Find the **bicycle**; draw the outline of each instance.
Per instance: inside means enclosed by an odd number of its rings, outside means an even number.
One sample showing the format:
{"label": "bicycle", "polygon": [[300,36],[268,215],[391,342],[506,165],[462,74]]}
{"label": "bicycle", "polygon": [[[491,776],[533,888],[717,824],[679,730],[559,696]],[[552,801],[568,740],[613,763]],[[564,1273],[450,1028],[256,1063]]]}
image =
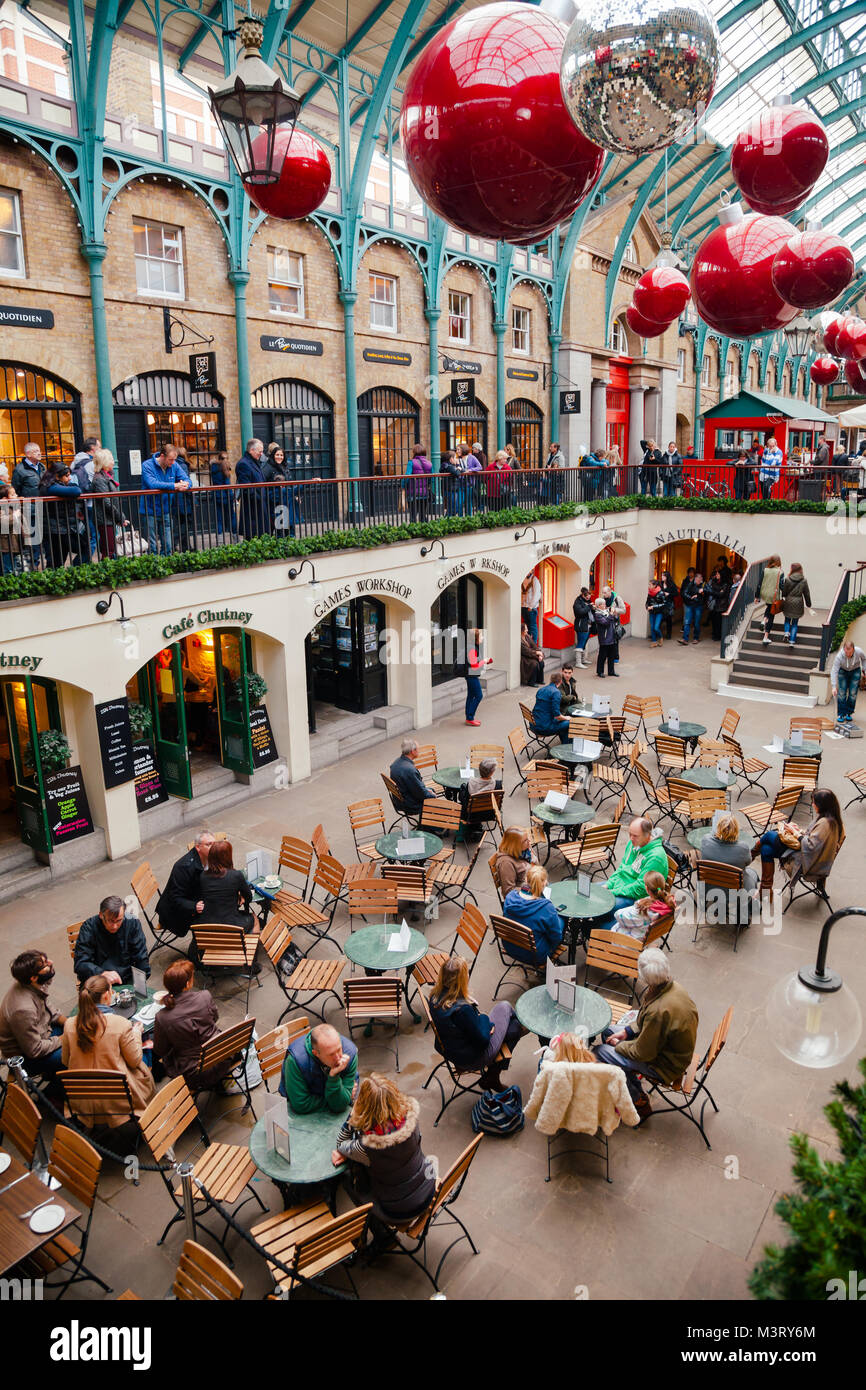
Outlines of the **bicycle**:
{"label": "bicycle", "polygon": [[707,478],[685,479],[682,496],[698,498],[728,498],[732,495],[728,484],[722,481],[714,484]]}

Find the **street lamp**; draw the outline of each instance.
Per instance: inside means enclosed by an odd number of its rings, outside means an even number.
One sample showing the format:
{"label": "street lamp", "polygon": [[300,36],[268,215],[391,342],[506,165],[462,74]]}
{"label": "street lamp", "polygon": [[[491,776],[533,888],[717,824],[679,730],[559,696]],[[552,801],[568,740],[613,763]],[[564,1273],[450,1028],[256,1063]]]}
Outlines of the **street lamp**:
{"label": "street lamp", "polygon": [[824,923],[819,942],[815,969],[804,968],[779,980],[771,992],[766,1005],[766,1017],[772,1040],[782,1054],[803,1067],[818,1069],[834,1066],[850,1053],[860,1037],[862,1018],[856,998],[839,975],[825,968],[830,929],[839,919],[852,915],[866,916],[866,909],[846,908],[831,914]]}
{"label": "street lamp", "polygon": [[230,156],[242,181],[255,187],[275,184],[280,178],[289,140],[276,142],[277,131],[288,128],[289,139],[300,110],[301,98],[293,87],[263,61],[260,51],[263,39],[263,24],[258,18],[247,16],[240,21],[238,32],[243,47],[235,69],[216,90],[208,88],[212,112],[219,126]]}
{"label": "street lamp", "polygon": [[809,319],[801,313],[790,323],[783,330],[788,346],[790,355],[795,359],[803,357],[811,346],[815,332],[814,327]]}

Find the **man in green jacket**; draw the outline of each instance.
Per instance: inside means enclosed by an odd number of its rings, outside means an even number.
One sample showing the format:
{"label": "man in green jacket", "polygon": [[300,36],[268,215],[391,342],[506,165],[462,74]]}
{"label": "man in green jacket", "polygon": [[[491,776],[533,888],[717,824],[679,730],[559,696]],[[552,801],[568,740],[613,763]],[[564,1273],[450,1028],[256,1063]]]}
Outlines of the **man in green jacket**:
{"label": "man in green jacket", "polygon": [[692,1061],[697,1036],[698,1014],[695,1004],[683,988],[673,981],[669,962],[661,950],[652,947],[642,951],[638,959],[638,984],[644,991],[636,1020],[629,1026],[606,1029],[602,1036],[603,1042],[596,1050],[597,1061],[622,1067],[633,1103],[642,1119],[651,1114],[651,1106],[641,1087],[640,1075],[670,1084],[682,1077]]}
{"label": "man in green jacket", "polygon": [[[644,877],[647,872],[657,871],[667,878],[669,867],[667,855],[661,837],[653,838],[653,826],[651,821],[644,817],[638,817],[629,824],[629,842],[621,865],[607,881],[605,885],[615,896],[614,912],[646,896]],[[603,924],[607,929],[615,929],[615,921],[613,917]]]}
{"label": "man in green jacket", "polygon": [[287,1097],[289,1108],[298,1115],[326,1109],[336,1114],[345,1112],[352,1103],[358,1080],[357,1050],[351,1040],[344,1038],[330,1025],[320,1024],[305,1036],[295,1040],[286,1052],[279,1092]]}

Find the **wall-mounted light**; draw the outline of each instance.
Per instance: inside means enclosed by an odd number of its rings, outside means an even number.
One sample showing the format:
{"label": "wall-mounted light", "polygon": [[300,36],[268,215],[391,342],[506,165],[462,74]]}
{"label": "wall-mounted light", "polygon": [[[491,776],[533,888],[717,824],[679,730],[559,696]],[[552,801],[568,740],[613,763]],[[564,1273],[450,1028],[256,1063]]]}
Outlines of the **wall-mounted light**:
{"label": "wall-mounted light", "polygon": [[436,538],[429,546],[423,546],[420,551],[421,557],[424,558],[433,552],[437,544],[441,549],[441,553],[436,559],[434,563],[434,570],[438,579],[444,578],[447,571],[448,561],[444,551],[444,544],[440,538]]}
{"label": "wall-mounted light", "polygon": [[866,908],[846,908],[833,913],[826,919],[820,936],[815,969],[803,968],[780,979],[771,992],[766,1005],[766,1016],[772,1041],[781,1053],[801,1066],[816,1069],[834,1066],[850,1053],[860,1037],[862,1022],[860,1008],[854,995],[838,974],[825,968],[830,931],[839,919],[852,915],[866,916]]}
{"label": "wall-mounted light", "polygon": [[120,609],[120,615],[116,620],[117,625],[113,634],[113,640],[126,657],[138,649],[130,644],[137,644],[139,633],[138,625],[126,615],[122,595],[117,591],[112,589],[107,599],[100,599],[96,605],[96,611],[101,616],[107,614],[116,598]]}
{"label": "wall-mounted light", "polygon": [[294,581],[302,572],[305,567],[309,566],[312,576],[306,587],[305,598],[308,604],[313,607],[320,601],[323,591],[323,586],[317,579],[314,564],[308,559],[303,559],[298,567],[289,568],[288,575],[289,581]]}
{"label": "wall-mounted light", "polygon": [[537,539],[536,529],[532,524],[526,526],[521,530],[514,533],[514,539],[516,543],[524,538],[528,532],[532,531],[532,551],[536,565],[541,557],[541,547]]}

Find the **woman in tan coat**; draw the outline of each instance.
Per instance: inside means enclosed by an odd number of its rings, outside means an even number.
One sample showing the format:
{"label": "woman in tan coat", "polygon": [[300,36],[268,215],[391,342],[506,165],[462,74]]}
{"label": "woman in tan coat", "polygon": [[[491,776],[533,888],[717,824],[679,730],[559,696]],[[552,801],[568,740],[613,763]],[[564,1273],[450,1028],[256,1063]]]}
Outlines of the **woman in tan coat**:
{"label": "woman in tan coat", "polygon": [[524,885],[527,871],[531,864],[537,862],[532,846],[532,841],[529,831],[521,827],[511,826],[505,831],[495,858],[495,867],[498,874],[501,894],[503,901],[509,892]]}
{"label": "woman in tan coat", "polygon": [[[71,1069],[123,1072],[127,1079],[135,1113],[141,1113],[156,1093],[152,1073],[143,1062],[141,1027],[109,1012],[113,987],[105,976],[100,974],[89,978],[80,989],[78,1015],[67,1019],[63,1032],[61,1048],[63,1065]],[[98,1103],[82,1102],[77,1116],[89,1127],[98,1124],[116,1128],[128,1122],[128,1117],[101,1110]]]}

